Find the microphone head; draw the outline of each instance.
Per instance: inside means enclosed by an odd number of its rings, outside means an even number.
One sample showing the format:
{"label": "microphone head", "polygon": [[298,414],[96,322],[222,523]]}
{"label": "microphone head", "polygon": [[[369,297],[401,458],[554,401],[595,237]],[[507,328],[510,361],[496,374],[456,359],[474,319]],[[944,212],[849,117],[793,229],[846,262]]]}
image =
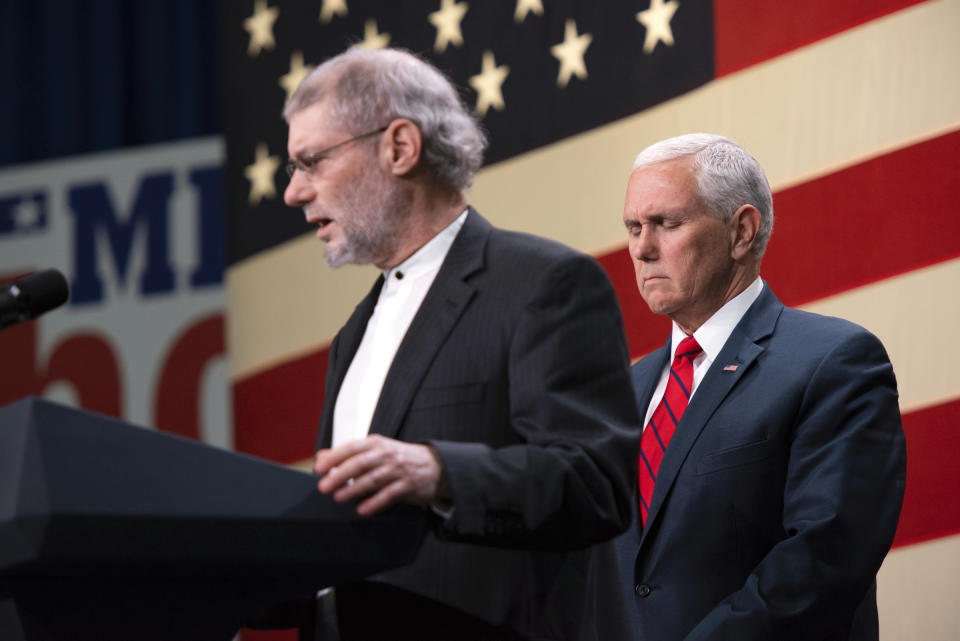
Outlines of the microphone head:
{"label": "microphone head", "polygon": [[28,317],[32,318],[51,310],[65,303],[69,296],[69,289],[67,281],[63,274],[55,269],[46,269],[18,279],[14,284],[21,292],[16,296],[26,310]]}

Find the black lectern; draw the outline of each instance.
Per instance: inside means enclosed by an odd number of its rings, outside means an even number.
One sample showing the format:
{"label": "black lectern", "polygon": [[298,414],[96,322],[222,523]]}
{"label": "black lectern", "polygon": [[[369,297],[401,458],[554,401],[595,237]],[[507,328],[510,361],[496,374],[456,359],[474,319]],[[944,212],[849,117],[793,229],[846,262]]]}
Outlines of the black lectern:
{"label": "black lectern", "polygon": [[0,638],[4,641],[151,640],[229,640],[246,621],[253,620],[277,603],[308,596],[321,587],[353,580],[411,561],[426,530],[426,521],[417,510],[402,511],[375,518],[358,518],[352,506],[340,505],[316,492],[315,477],[249,456],[232,453],[172,435],[136,427],[111,418],[31,398],[0,408]]}

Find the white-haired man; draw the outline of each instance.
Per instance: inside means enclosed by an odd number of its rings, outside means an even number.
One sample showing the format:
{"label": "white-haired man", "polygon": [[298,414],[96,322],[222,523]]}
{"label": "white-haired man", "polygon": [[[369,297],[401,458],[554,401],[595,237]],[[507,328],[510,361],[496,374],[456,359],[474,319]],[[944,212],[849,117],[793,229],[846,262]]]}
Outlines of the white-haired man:
{"label": "white-haired man", "polygon": [[419,504],[436,522],[413,564],[354,586],[336,586],[336,606],[342,640],[609,639],[624,617],[612,541],[602,545],[628,526],[640,425],[630,387],[627,354],[618,305],[608,279],[595,261],[553,242],[495,229],[467,204],[464,193],[480,163],[486,139],[446,78],[433,67],[405,51],[353,49],[319,66],[302,83],[284,110],[289,126],[290,183],[285,192],[286,204],[301,208],[325,244],[328,264],[374,264],[383,274],[332,343],[315,467],[321,491],[340,501],[356,501],[360,514],[371,514],[397,502]]}
{"label": "white-haired man", "polygon": [[646,411],[639,463],[637,517],[634,527],[618,540],[622,568],[633,603],[633,638],[649,641],[877,640],[875,575],[893,539],[904,490],[905,452],[893,371],[882,345],[872,334],[853,324],[784,307],[758,273],[773,226],[772,194],[758,162],[732,141],[715,135],[693,134],[656,143],[638,155],[627,188],[624,218],[639,291],[651,310],[673,319],[673,330],[664,347],[635,364],[631,373],[641,413]]}

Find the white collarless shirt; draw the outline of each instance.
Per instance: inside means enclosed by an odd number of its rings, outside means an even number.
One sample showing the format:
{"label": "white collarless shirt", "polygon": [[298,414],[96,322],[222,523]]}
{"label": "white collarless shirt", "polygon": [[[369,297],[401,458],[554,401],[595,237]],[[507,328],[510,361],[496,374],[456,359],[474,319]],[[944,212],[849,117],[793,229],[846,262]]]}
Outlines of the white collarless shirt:
{"label": "white collarless shirt", "polygon": [[[761,294],[764,284],[758,276],[751,284],[712,315],[693,335],[703,351],[693,360],[693,382],[690,396],[691,400],[704,376],[724,346],[730,335],[750,307]],[[671,353],[647,409],[643,424],[645,430],[655,409],[665,393],[670,368],[680,342],[687,336],[674,321],[671,338]]]}
{"label": "white collarless shirt", "polygon": [[384,280],[375,308],[369,320],[360,344],[350,364],[335,402],[333,421],[332,447],[366,437],[388,372],[403,338],[422,303],[444,260],[467,217],[466,209],[459,217],[398,266],[383,272]]}

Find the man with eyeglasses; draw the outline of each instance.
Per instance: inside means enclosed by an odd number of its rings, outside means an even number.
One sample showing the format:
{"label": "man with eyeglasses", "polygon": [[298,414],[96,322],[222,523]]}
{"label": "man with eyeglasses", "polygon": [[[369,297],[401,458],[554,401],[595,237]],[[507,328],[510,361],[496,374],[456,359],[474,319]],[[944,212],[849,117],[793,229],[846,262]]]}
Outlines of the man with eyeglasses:
{"label": "man with eyeglasses", "polygon": [[315,69],[298,88],[283,111],[289,125],[287,205],[301,208],[324,244],[329,265],[374,264],[383,273],[332,343],[315,464],[320,491],[356,504],[359,514],[370,515],[396,503],[420,504],[434,524],[413,564],[357,585],[336,587],[336,608],[342,641],[374,639],[434,641],[517,639],[610,640],[626,625],[623,597],[617,590],[614,551],[608,540],[628,526],[640,428],[629,380],[628,360],[618,303],[606,275],[593,259],[545,239],[496,229],[467,204],[464,192],[481,163],[485,137],[448,80],[431,65],[404,51],[353,48]]}

